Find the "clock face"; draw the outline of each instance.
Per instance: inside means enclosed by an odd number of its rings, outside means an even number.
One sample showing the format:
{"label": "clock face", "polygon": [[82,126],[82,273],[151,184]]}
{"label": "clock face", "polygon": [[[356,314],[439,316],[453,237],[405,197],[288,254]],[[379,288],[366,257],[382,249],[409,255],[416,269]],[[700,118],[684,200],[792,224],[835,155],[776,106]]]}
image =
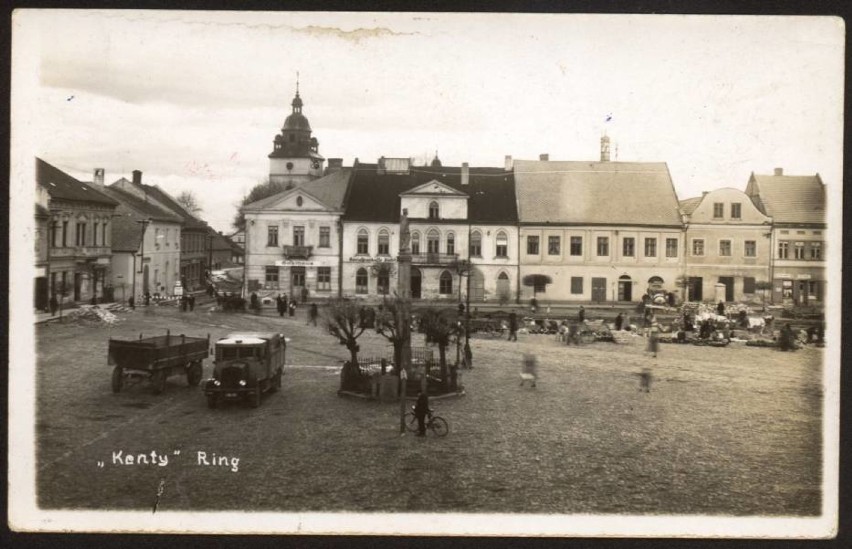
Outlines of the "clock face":
{"label": "clock face", "polygon": [[312,167],[315,169],[319,169],[320,165],[320,162],[316,160],[315,159],[312,163]]}

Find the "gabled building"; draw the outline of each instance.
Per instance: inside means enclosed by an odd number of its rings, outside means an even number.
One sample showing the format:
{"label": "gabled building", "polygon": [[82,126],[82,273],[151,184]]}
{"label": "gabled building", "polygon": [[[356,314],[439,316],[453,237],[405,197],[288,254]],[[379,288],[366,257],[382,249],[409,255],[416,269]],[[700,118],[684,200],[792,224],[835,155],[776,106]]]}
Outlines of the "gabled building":
{"label": "gabled building", "polygon": [[745,192],[761,212],[773,219],[771,242],[773,252],[771,257],[770,274],[773,301],[777,303],[807,305],[824,301],[826,288],[825,259],[827,251],[826,232],[827,228],[825,186],[819,175],[805,176],[784,175],[782,168],[776,168],[773,175],[751,174]]}
{"label": "gabled building", "polygon": [[471,262],[470,290],[471,300],[513,301],[517,279],[517,217],[513,173],[500,168],[444,167],[438,161],[429,166],[414,166],[405,158],[382,158],[375,164],[355,163],[343,222],[343,295],[375,298],[393,294],[397,287],[396,260],[399,248],[399,225],[402,212],[407,211],[412,259],[411,272],[411,293],[413,299],[443,299],[456,301],[464,298],[468,291],[464,262]]}
{"label": "gabled building", "polygon": [[[37,157],[35,179],[42,207],[46,207],[50,217],[46,220],[48,245],[37,269],[35,284],[37,304],[47,303],[52,295],[59,301],[89,302],[94,296],[98,299],[109,298],[111,275],[111,233],[112,221],[117,202],[97,189],[98,185],[86,184]],[[37,215],[44,216],[45,212],[37,209]]]}
{"label": "gabled building", "polygon": [[757,208],[743,191],[732,188],[720,188],[697,197],[681,201],[681,208],[686,220],[684,228],[686,250],[684,266],[689,301],[747,301],[761,299],[763,291],[758,283],[770,280],[772,218],[767,216]]}
{"label": "gabled building", "polygon": [[532,286],[521,285],[523,298],[535,297],[544,301],[632,302],[641,300],[644,294],[678,293],[677,280],[683,265],[683,228],[678,201],[667,165],[663,163],[609,162],[608,140],[602,140],[602,157],[600,162],[567,161],[549,161],[545,155],[538,161],[515,160],[514,165],[520,229],[519,250],[521,280],[532,282]]}

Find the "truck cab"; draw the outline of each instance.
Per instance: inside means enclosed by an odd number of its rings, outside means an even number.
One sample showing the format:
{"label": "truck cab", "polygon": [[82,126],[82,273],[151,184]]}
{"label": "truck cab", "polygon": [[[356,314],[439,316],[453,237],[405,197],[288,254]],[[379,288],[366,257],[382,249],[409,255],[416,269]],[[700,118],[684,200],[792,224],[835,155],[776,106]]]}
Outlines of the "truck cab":
{"label": "truck cab", "polygon": [[205,383],[204,390],[209,406],[214,409],[220,400],[247,400],[253,408],[260,405],[262,393],[274,392],[281,388],[286,347],[286,338],[280,333],[252,333],[233,333],[215,342],[214,376]]}

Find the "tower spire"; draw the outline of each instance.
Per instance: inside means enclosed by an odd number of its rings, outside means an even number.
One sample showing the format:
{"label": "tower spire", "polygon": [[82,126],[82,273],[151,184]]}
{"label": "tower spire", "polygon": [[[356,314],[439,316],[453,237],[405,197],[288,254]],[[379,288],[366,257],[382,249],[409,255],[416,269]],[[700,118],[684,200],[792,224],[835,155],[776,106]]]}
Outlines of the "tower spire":
{"label": "tower spire", "polygon": [[299,93],[299,71],[297,71],[297,75],[296,90],[296,94],[298,97]]}

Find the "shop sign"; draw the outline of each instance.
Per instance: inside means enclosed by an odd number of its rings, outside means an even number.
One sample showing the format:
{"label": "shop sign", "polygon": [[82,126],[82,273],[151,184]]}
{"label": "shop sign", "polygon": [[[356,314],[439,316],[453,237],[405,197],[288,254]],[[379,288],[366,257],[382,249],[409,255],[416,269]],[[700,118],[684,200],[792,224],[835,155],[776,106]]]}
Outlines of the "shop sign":
{"label": "shop sign", "polygon": [[318,266],[316,262],[308,260],[275,260],[275,266],[282,267],[311,267]]}
{"label": "shop sign", "polygon": [[811,275],[809,274],[800,274],[795,277],[799,280],[809,280],[811,279]]}

